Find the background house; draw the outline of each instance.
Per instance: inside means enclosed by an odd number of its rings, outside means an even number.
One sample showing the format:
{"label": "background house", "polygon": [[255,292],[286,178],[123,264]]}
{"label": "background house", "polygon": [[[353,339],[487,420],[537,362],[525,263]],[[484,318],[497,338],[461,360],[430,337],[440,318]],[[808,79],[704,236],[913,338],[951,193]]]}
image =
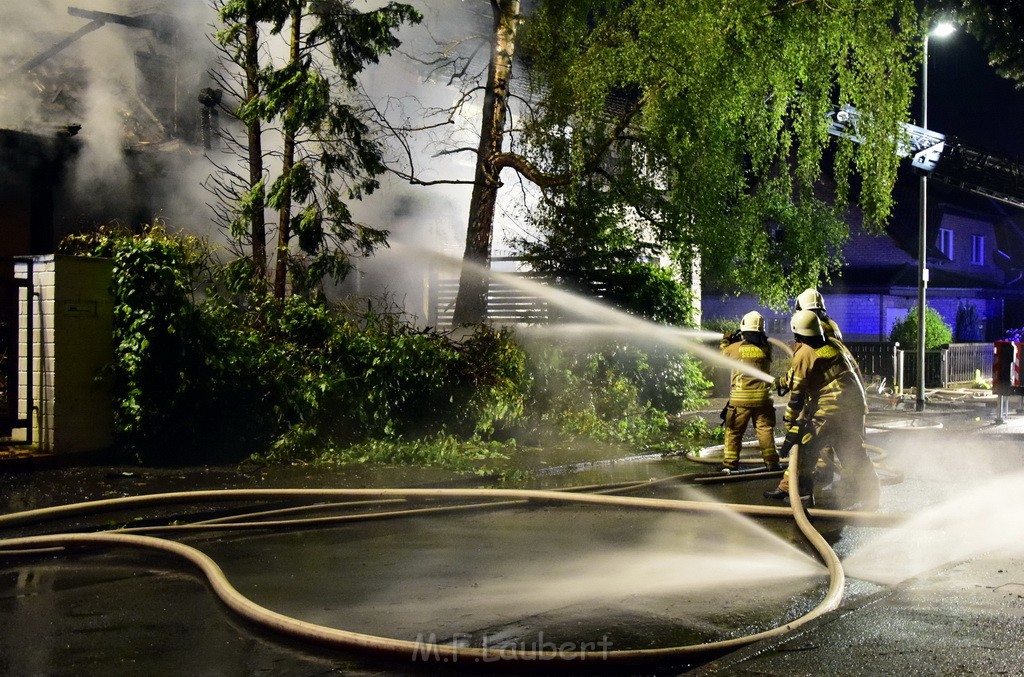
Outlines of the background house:
{"label": "background house", "polygon": [[[1007,328],[1024,325],[1024,212],[989,199],[971,195],[934,182],[929,187],[928,234],[927,263],[930,278],[926,301],[955,330],[954,340],[993,341],[1002,337]],[[898,187],[897,208],[885,234],[865,233],[856,214],[851,217],[851,236],[843,250],[844,265],[829,283],[820,286],[829,313],[839,324],[847,341],[887,341],[894,324],[905,316],[917,303],[919,273],[917,260],[919,223],[914,183],[906,176]],[[754,308],[765,314],[769,333],[788,338],[790,309],[781,311],[763,307],[750,295],[731,296],[708,288],[702,298],[704,318],[737,318]],[[968,308],[972,326],[957,327],[958,311],[962,318]]]}

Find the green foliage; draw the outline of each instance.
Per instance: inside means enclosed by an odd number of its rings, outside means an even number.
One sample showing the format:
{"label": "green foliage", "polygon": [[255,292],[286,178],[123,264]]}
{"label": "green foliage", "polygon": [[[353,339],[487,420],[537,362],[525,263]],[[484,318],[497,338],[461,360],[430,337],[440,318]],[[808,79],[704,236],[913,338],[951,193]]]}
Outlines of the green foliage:
{"label": "green foliage", "polygon": [[688,274],[684,277],[676,266],[664,267],[659,262],[658,248],[649,242],[641,220],[629,218],[608,192],[590,182],[583,182],[560,194],[550,194],[531,215],[535,226],[544,236],[540,239],[513,238],[511,245],[533,270],[557,280],[559,284],[591,295],[598,290],[604,301],[651,320],[680,325],[688,323],[694,312]]}
{"label": "green foliage", "polygon": [[[360,109],[347,103],[356,87],[356,76],[400,45],[395,34],[401,25],[419,23],[421,14],[411,6],[393,1],[373,9],[362,9],[352,0],[295,0],[283,3],[263,0],[216,0],[221,25],[214,37],[236,63],[257,73],[256,95],[239,102],[235,114],[246,124],[259,124],[263,130],[277,129],[287,137],[285,147],[296,146],[284,163],[286,169],[271,181],[263,181],[238,193],[236,206],[225,210],[234,216],[227,225],[236,239],[246,235],[254,207],[268,206],[288,213],[291,229],[280,226],[286,244],[298,246],[298,255],[289,254],[287,269],[294,292],[305,293],[315,289],[325,277],[341,280],[350,270],[349,256],[369,253],[386,241],[387,232],[355,222],[347,204],[379,188],[377,177],[385,171],[382,147],[372,136]],[[246,22],[255,22],[261,29],[258,47],[265,48],[270,35],[280,35],[292,28],[301,28],[299,38],[290,45],[293,51],[286,63],[271,63],[268,49],[251,51],[266,62],[248,64]],[[286,288],[282,279],[278,289]]]}
{"label": "green foliage", "polygon": [[561,434],[642,446],[665,432],[668,426],[666,411],[676,412],[702,403],[708,385],[694,361],[684,356],[662,354],[653,356],[638,350],[619,347],[603,352],[581,352],[565,347],[553,346],[530,353],[529,370],[534,381],[526,409],[533,414],[532,423],[540,429],[555,429]]}
{"label": "green foliage", "polygon": [[[952,330],[939,313],[931,307],[927,307],[925,313],[925,348],[930,350],[949,344],[952,340]],[[915,305],[905,317],[895,323],[890,334],[890,341],[899,342],[904,349],[915,349],[918,345],[918,309]]]}
{"label": "green foliage", "polygon": [[724,440],[724,428],[721,426],[711,426],[706,419],[699,416],[694,416],[687,421],[684,427],[684,434],[691,440],[694,445],[699,447],[722,443]]}
{"label": "green foliage", "polygon": [[189,446],[189,438],[197,434],[215,435],[208,426],[215,411],[223,404],[209,384],[220,380],[213,345],[216,339],[207,320],[195,302],[194,291],[207,271],[208,253],[203,242],[191,237],[172,237],[159,225],[134,233],[120,228],[102,228],[95,234],[69,237],[62,245],[61,252],[112,258],[114,263],[113,276],[115,361],[112,367],[116,407],[114,424],[126,447],[140,455],[146,452],[161,456]]}
{"label": "green foliage", "polygon": [[712,331],[724,334],[729,334],[738,330],[740,324],[741,318],[737,317],[730,318],[720,317],[703,317],[701,324],[701,328],[705,330]]}
{"label": "green foliage", "polygon": [[[523,151],[534,169],[545,173],[548,209],[537,214],[545,239],[557,235],[583,253],[592,240],[572,241],[571,232],[632,230],[632,239],[656,245],[685,269],[696,251],[706,279],[732,291],[757,293],[766,304],[781,307],[801,289],[818,283],[836,269],[848,230],[843,218],[851,175],[859,176],[857,199],[870,226],[884,224],[892,210],[891,192],[899,162],[897,151],[910,103],[921,36],[918,15],[911,0],[842,0],[826,3],[701,3],[688,0],[561,0],[542,3],[523,25],[520,53],[526,54],[542,100],[522,123],[526,131]],[[863,113],[857,143],[838,143],[828,133],[828,117],[835,104],[851,104]],[[830,159],[836,195],[824,195],[818,190]],[[607,236],[595,241],[599,252],[616,250],[614,238]]]}
{"label": "green foliage", "polygon": [[322,449],[374,439],[389,440],[449,433],[466,438],[490,433],[522,416],[526,389],[525,358],[508,333],[482,327],[460,343],[434,331],[418,331],[392,317],[367,313],[358,317],[298,296],[279,302],[255,287],[245,260],[222,268],[212,263],[203,243],[194,238],[170,236],[158,226],[136,234],[111,228],[65,241],[62,252],[113,257],[116,354],[112,367],[117,405],[115,424],[122,446],[145,461],[214,461],[214,450],[226,457],[237,457],[268,449],[275,460],[313,459]]}
{"label": "green foliage", "polygon": [[558,347],[527,357],[510,331],[481,326],[459,341],[437,331],[416,329],[393,315],[367,311],[358,313],[294,295],[280,302],[252,279],[251,261],[242,258],[224,266],[215,263],[202,240],[170,234],[156,225],[137,233],[111,227],[65,240],[61,253],[113,258],[116,355],[109,371],[115,385],[115,425],[121,447],[143,461],[154,463],[219,462],[253,455],[274,462],[412,462],[462,471],[492,472],[513,448],[511,440],[532,430],[551,429],[562,435],[644,446],[666,433],[668,415],[701,404],[707,385],[695,360],[671,351],[644,351],[618,346],[584,354]]}
{"label": "green foliage", "polygon": [[448,435],[411,440],[371,440],[341,447],[327,446],[313,462],[319,465],[339,465],[357,463],[362,464],[367,463],[379,465],[411,465],[423,467],[434,467],[457,472],[484,475],[504,472],[504,463],[510,459],[509,454],[515,450],[515,442],[484,441],[477,437],[464,440]]}

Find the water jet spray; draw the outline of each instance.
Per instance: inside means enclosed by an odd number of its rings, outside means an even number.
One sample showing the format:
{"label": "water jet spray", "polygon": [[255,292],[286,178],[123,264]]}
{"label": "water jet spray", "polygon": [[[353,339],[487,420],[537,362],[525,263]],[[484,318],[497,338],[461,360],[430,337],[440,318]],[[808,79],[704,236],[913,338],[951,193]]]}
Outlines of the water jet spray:
{"label": "water jet spray", "polygon": [[421,257],[425,256],[449,266],[473,266],[480,272],[522,291],[529,292],[574,315],[605,324],[611,332],[615,330],[626,333],[640,335],[648,339],[683,350],[718,366],[741,372],[764,382],[773,383],[774,377],[760,370],[726,357],[716,348],[712,348],[691,337],[692,333],[705,338],[712,336],[716,339],[721,338],[718,334],[660,324],[638,317],[595,300],[516,275],[494,271],[478,264],[418,246],[392,241],[391,247],[412,252]]}

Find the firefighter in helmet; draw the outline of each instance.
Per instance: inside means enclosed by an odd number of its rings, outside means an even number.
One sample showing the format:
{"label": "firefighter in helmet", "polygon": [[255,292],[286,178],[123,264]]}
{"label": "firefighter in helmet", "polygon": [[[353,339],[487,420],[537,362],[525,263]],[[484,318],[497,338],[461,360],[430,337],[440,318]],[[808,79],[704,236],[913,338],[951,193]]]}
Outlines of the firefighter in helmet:
{"label": "firefighter in helmet", "polygon": [[[790,398],[784,415],[785,439],[779,455],[785,457],[793,446],[799,444],[800,450],[797,469],[801,499],[813,504],[813,472],[821,451],[826,447],[833,447],[843,470],[843,480],[864,509],[873,509],[878,505],[879,485],[874,469],[863,447],[865,418],[867,407],[864,389],[855,364],[837,340],[826,338],[819,317],[811,310],[799,310],[792,316],[791,326],[797,345],[788,374],[776,381],[777,388],[790,390]],[[769,498],[784,498],[789,490],[786,477],[778,489],[765,493]]]}
{"label": "firefighter in helmet", "polygon": [[[844,342],[842,333],[836,321],[827,314],[823,296],[818,290],[812,287],[804,290],[796,299],[796,310],[809,310],[819,317],[825,338],[834,340],[854,364],[857,369],[857,373],[863,384],[863,376],[853,355]],[[817,478],[825,484],[831,483],[836,467],[836,457],[833,449],[826,447],[822,449],[816,468]],[[780,486],[784,490],[788,488],[785,482]]]}
{"label": "firefighter in helmet", "polygon": [[798,295],[796,301],[796,310],[810,310],[818,317],[821,323],[823,332],[826,338],[835,339],[839,341],[843,340],[842,334],[837,323],[826,313],[824,298],[816,288],[808,288]]}
{"label": "firefighter in helmet", "polygon": [[[734,369],[731,376],[731,385],[729,401],[723,413],[725,432],[723,470],[733,471],[738,469],[742,439],[749,423],[753,423],[765,466],[770,470],[778,470],[780,466],[774,438],[776,416],[771,392],[772,384]],[[722,336],[720,347],[725,356],[767,373],[771,368],[772,348],[764,331],[764,319],[756,310],[743,315],[738,332]]]}

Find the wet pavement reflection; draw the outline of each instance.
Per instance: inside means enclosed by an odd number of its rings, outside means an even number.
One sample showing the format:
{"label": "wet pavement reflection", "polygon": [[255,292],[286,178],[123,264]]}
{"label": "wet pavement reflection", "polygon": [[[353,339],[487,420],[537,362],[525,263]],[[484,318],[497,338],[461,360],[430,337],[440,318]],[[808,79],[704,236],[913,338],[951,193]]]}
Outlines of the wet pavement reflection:
{"label": "wet pavement reflection", "polygon": [[[172,536],[213,557],[236,588],[259,605],[312,623],[381,636],[443,644],[524,648],[591,643],[613,650],[686,645],[756,633],[799,617],[817,604],[828,581],[824,570],[789,519],[746,518],[733,513],[682,513],[568,504],[529,504],[302,528],[181,534]],[[59,555],[0,556],[0,674],[291,675],[361,675],[430,674],[437,666],[382,662],[374,658],[300,646],[250,626],[223,608],[194,573],[172,558],[116,550],[82,551]],[[452,481],[441,473],[388,469],[327,473],[291,468],[120,469],[87,467],[2,475],[4,512],[112,496],[225,487],[439,486]],[[963,450],[949,441],[976,432],[965,416],[960,427],[929,433],[929,465],[920,467],[922,439],[899,429],[875,434],[869,441],[887,450],[883,462],[893,479],[883,490],[882,511],[898,512],[930,504],[954,490],[933,464],[943,460],[964,465]],[[536,477],[531,485],[548,488],[658,479],[715,468],[675,456],[578,466],[571,472]],[[639,487],[631,495],[765,505],[762,491],[775,485],[777,477],[693,487],[678,481]],[[822,521],[817,527],[843,558],[883,530]],[[9,535],[142,523],[137,514],[113,514],[11,530]],[[197,520],[258,507],[178,506],[162,517]],[[849,579],[844,604],[870,599],[885,588],[868,580]],[[699,660],[641,674],[677,674],[701,666]],[[993,475],[1014,462],[1004,458],[976,464]]]}

